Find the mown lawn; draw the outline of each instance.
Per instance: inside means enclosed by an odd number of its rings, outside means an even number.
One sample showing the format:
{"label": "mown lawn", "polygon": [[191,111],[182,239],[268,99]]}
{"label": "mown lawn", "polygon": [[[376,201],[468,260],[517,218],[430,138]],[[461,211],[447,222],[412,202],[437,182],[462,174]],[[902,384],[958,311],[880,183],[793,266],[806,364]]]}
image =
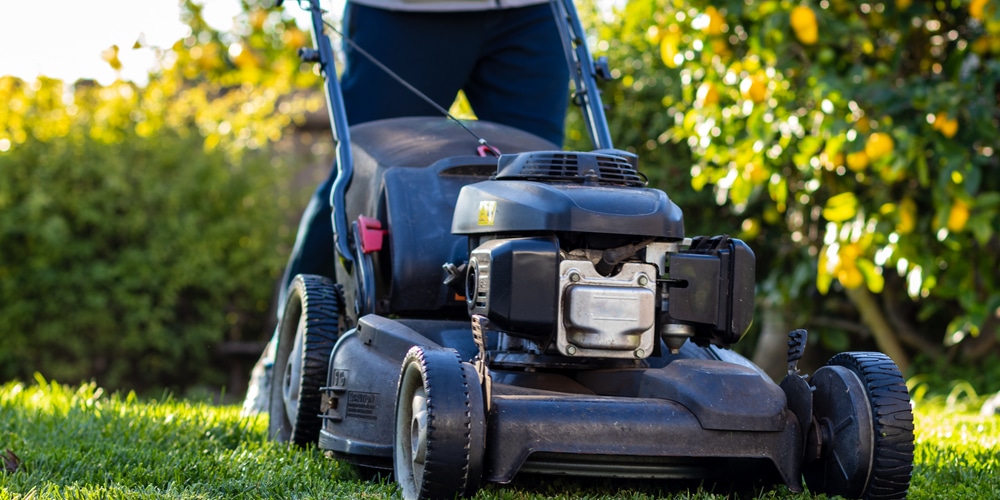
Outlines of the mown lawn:
{"label": "mown lawn", "polygon": [[[397,492],[393,485],[360,480],[347,465],[327,458],[315,449],[296,449],[266,441],[266,418],[240,418],[238,408],[166,398],[140,399],[133,394],[106,394],[93,384],[71,387],[37,378],[32,384],[10,382],[0,386],[0,500],[19,498],[59,498],[82,499],[130,498],[393,498]],[[917,443],[910,498],[1000,498],[1000,482],[996,479],[1000,461],[1000,417],[979,417],[977,397],[966,395],[960,398],[921,397],[915,407]],[[544,485],[520,480],[509,486],[488,485],[477,495],[476,499],[579,499],[726,498],[702,489],[697,484],[660,490],[658,484],[582,483],[566,480],[544,481]],[[794,495],[783,488],[756,493],[757,498],[815,498],[808,494]],[[18,457],[4,455],[8,449]]]}

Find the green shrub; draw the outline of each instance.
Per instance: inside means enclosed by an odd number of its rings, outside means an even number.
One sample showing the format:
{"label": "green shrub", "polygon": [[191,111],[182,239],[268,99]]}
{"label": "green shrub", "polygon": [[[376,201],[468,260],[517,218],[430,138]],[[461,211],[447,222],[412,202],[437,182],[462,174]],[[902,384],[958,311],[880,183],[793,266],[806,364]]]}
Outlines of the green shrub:
{"label": "green shrub", "polygon": [[31,85],[9,78],[0,78],[0,101],[11,104],[9,114],[0,114],[0,379],[27,378],[36,370],[53,379],[71,382],[92,378],[111,388],[183,387],[193,383],[221,384],[224,373],[212,350],[222,339],[259,338],[268,319],[268,305],[294,232],[288,226],[287,180],[292,177],[288,167],[271,159],[272,152],[261,148],[236,155],[206,145],[206,135],[182,119],[149,127],[149,121],[135,119],[138,110],[149,110],[156,103],[123,82],[107,88],[80,88],[71,104],[62,103],[62,83],[46,79]]}

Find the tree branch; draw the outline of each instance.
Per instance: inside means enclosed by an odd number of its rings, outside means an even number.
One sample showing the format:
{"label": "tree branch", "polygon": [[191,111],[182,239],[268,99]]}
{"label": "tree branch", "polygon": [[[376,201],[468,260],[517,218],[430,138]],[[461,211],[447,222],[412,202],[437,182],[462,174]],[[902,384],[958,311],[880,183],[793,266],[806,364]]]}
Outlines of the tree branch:
{"label": "tree branch", "polygon": [[871,330],[865,325],[854,321],[826,316],[815,316],[808,319],[809,329],[833,328],[856,334],[864,338],[872,337]]}
{"label": "tree branch", "polygon": [[900,308],[900,300],[895,287],[885,286],[882,304],[885,314],[898,336],[899,340],[935,360],[939,360],[944,354],[944,350],[940,343],[935,343],[920,335],[905,317]]}
{"label": "tree branch", "polygon": [[888,323],[874,296],[865,286],[854,288],[845,288],[846,295],[857,308],[863,321],[870,329],[880,350],[894,360],[901,372],[906,373],[910,363],[909,357],[900,344],[893,329]]}

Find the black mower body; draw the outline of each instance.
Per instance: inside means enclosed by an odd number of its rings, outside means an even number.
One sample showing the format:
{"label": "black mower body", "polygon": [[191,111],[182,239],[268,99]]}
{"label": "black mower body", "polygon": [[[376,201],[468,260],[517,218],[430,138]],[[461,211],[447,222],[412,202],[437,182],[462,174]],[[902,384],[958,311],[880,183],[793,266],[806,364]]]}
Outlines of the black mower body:
{"label": "black mower body", "polygon": [[783,484],[793,491],[803,491],[803,477],[814,492],[852,497],[901,498],[907,494],[913,455],[912,415],[905,383],[894,362],[880,353],[841,353],[807,380],[796,368],[807,341],[804,329],[789,333],[788,375],[777,385],[750,361],[728,349],[743,338],[752,323],[755,297],[755,254],[743,241],[725,236],[686,235],[682,210],[662,191],[647,187],[635,155],[613,148],[595,78],[598,73],[571,0],[551,2],[594,151],[570,152],[525,132],[489,122],[426,117],[396,118],[347,127],[332,52],[318,0],[303,1],[311,12],[317,49],[301,51],[304,60],[319,63],[324,73],[337,158],[331,200],[336,276],[297,275],[276,334],[269,427],[272,437],[317,445],[359,466],[392,470],[405,498],[450,498],[474,495],[482,481],[507,483],[520,473],[641,478],[678,478]]}
{"label": "black mower body", "polygon": [[[441,118],[375,121],[352,129],[355,176],[346,198],[349,216],[373,215],[384,234],[382,248],[357,257],[370,260],[376,287],[375,312],[357,318],[356,326],[340,337],[330,357],[328,384],[323,390],[320,447],[366,467],[392,468],[399,367],[410,348],[451,349],[470,367],[482,356],[473,336],[470,314],[480,315],[490,322],[484,348],[490,358],[491,396],[486,405],[483,481],[508,482],[519,472],[632,477],[771,478],[799,490],[801,431],[781,389],[744,358],[718,346],[736,342],[750,325],[753,297],[753,253],[741,241],[700,239],[680,251],[685,237],[681,210],[660,190],[647,188],[627,152],[573,153],[539,149],[539,139],[506,127],[479,121],[472,125],[504,153],[499,158],[470,156],[468,141],[461,145],[465,131]],[[607,277],[596,271],[601,262],[574,261],[588,269],[579,283],[571,284],[562,265],[570,248],[578,244],[594,255],[631,244],[643,247],[657,242],[679,248],[671,255],[645,258],[644,250],[634,251],[643,262],[614,263]],[[559,312],[574,296],[583,296],[581,317],[606,295],[621,314],[600,320],[561,318]],[[647,325],[623,329],[617,339],[587,343],[592,327],[627,322],[639,302],[651,315]],[[673,354],[657,333],[668,323],[683,320],[702,347],[687,341]],[[358,295],[350,290],[354,272],[341,265],[337,281],[347,284],[348,306]],[[615,282],[631,266],[645,266],[646,285],[630,278]],[[578,355],[564,360],[555,346],[560,331]],[[468,266],[460,281],[448,283],[448,263]],[[645,331],[646,345],[637,340],[637,327]],[[664,262],[644,262],[670,258],[669,281]],[[433,157],[424,148],[455,156]],[[523,338],[531,347],[511,346]],[[581,328],[558,328],[560,322]],[[604,355],[591,359],[587,350]]]}
{"label": "black mower body", "polygon": [[[354,174],[346,198],[346,218],[355,222],[361,216],[376,218],[387,231],[382,248],[372,260],[375,288],[374,311],[380,314],[425,317],[468,318],[465,303],[443,284],[445,276],[442,263],[461,261],[467,252],[467,238],[451,232],[452,217],[462,186],[488,179],[496,170],[496,156],[482,157],[477,155],[474,141],[470,147],[469,134],[445,118],[408,117],[366,123],[351,128],[351,148],[354,159]],[[526,132],[477,120],[466,125],[476,132],[491,137],[491,143],[501,151],[515,152],[555,147],[551,143]],[[347,268],[343,260],[338,260],[337,282],[344,285],[348,306],[352,305],[357,296],[353,267]],[[349,314],[356,314],[356,308],[349,307]]]}

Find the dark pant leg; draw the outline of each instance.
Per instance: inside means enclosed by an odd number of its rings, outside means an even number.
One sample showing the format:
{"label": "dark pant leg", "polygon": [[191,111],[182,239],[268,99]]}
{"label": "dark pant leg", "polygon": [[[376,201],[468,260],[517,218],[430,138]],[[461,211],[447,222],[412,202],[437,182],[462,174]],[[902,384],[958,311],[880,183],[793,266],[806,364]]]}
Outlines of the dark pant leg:
{"label": "dark pant leg", "polygon": [[483,34],[484,46],[475,68],[464,88],[471,105],[479,118],[512,126],[532,133],[559,145],[563,143],[565,121],[569,99],[569,70],[551,5],[543,4],[488,13],[489,21]]}
{"label": "dark pant leg", "polygon": [[[480,30],[476,29],[480,15],[466,12],[414,12],[392,11],[349,3],[345,10],[345,33],[354,43],[442,108],[447,110],[473,70],[482,45]],[[440,111],[393,78],[348,43],[343,42],[346,65],[340,80],[349,121],[353,124],[401,116],[443,116]]]}
{"label": "dark pant leg", "polygon": [[279,286],[277,314],[279,318],[282,316],[288,289],[297,274],[313,274],[325,276],[336,281],[330,197],[335,176],[331,174],[316,190],[304,211],[297,232],[296,240]]}
{"label": "dark pant leg", "polygon": [[[447,109],[472,70],[478,53],[479,44],[465,33],[456,33],[451,27],[474,21],[475,17],[462,13],[413,13],[389,11],[348,3],[344,15],[345,33],[369,54]],[[406,116],[440,115],[439,111],[415,95],[344,41],[344,48],[347,65],[340,81],[349,125],[387,118]],[[300,221],[296,241],[280,284],[278,314],[280,318],[288,287],[296,274],[319,274],[335,280],[333,233],[329,198],[336,172],[334,167],[329,177],[315,192]]]}
{"label": "dark pant leg", "polygon": [[[546,3],[522,8],[469,12],[410,12],[390,11],[349,3],[345,11],[346,34],[358,45],[444,109],[449,109],[459,89],[464,89],[477,117],[530,132],[557,144],[562,144],[569,89],[569,72],[551,5]],[[399,116],[440,116],[441,112],[421,99],[345,42],[346,67],[341,81],[349,122],[356,123]]]}

